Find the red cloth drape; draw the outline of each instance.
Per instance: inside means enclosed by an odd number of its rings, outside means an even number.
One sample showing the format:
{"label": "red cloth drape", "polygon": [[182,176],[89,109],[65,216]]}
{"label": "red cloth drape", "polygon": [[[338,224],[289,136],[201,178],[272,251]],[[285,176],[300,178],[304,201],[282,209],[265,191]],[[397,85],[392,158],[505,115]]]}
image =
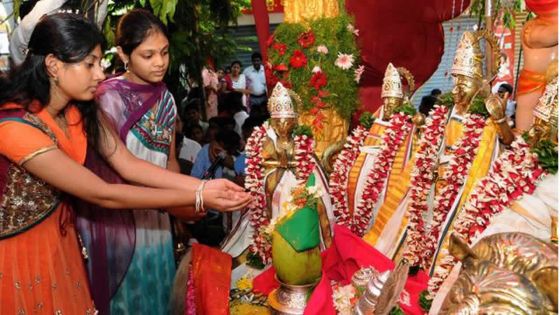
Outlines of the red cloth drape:
{"label": "red cloth drape", "polygon": [[266,42],[270,35],[269,28],[269,19],[268,12],[265,0],[251,0],[252,10],[255,21],[255,25],[258,39],[259,43],[260,52],[263,58],[263,62],[267,60],[267,47]]}
{"label": "red cloth drape", "polygon": [[[417,87],[427,81],[437,68],[443,55],[444,43],[444,34],[441,23],[457,16],[470,5],[470,0],[393,0],[389,1],[367,0],[346,0],[347,11],[355,17],[355,25],[359,32],[358,42],[365,70],[360,83],[360,98],[363,109],[373,112],[380,106],[381,102],[380,96],[382,81],[387,64],[391,62],[398,67],[406,67],[414,75]],[[451,14],[454,6],[455,12]]]}

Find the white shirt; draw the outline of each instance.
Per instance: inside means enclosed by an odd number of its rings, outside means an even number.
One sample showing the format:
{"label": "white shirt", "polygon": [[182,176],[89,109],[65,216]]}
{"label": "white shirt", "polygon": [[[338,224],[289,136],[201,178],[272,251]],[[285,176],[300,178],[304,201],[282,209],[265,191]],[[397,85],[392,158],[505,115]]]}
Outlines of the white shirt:
{"label": "white shirt", "polygon": [[180,148],[179,158],[182,159],[189,161],[194,164],[197,155],[201,148],[201,145],[195,141],[186,137],[183,137],[183,141],[181,149]]}
{"label": "white shirt", "polygon": [[233,117],[236,123],[235,130],[241,137],[243,136],[242,133],[242,126],[245,121],[249,116],[244,110],[240,110],[242,111],[237,112]]}
{"label": "white shirt", "polygon": [[253,95],[259,96],[265,94],[267,90],[266,83],[264,67],[261,65],[258,71],[252,65],[244,70],[243,73],[246,77],[248,81],[248,88],[251,92],[252,96]]}
{"label": "white shirt", "polygon": [[[12,33],[9,48],[11,53],[11,57],[16,65],[21,64],[25,59],[30,38],[36,25],[44,15],[51,15],[57,13],[67,0],[42,0],[37,2],[33,8],[21,21]],[[100,27],[105,19],[107,12],[108,0],[104,0],[98,3],[99,6],[97,22],[98,27]]]}

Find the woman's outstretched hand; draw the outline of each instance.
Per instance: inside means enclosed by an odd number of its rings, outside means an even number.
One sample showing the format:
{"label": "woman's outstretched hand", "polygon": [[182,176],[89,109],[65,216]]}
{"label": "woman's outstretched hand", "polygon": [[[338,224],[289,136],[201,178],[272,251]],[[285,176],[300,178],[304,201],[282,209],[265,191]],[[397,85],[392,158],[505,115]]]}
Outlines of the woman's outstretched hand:
{"label": "woman's outstretched hand", "polygon": [[251,203],[251,197],[249,193],[245,192],[243,188],[226,179],[215,179],[207,182],[203,191],[204,207],[207,209],[214,209],[225,212],[241,210]]}

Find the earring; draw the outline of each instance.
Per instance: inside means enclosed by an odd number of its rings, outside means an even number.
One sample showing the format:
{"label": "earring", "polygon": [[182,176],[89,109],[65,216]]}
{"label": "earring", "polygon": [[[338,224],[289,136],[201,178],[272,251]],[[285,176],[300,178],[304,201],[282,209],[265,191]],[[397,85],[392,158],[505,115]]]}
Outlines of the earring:
{"label": "earring", "polygon": [[128,71],[128,62],[124,62],[124,67],[125,71]]}
{"label": "earring", "polygon": [[58,77],[54,77],[53,80],[54,84],[58,86],[59,85],[59,81]]}

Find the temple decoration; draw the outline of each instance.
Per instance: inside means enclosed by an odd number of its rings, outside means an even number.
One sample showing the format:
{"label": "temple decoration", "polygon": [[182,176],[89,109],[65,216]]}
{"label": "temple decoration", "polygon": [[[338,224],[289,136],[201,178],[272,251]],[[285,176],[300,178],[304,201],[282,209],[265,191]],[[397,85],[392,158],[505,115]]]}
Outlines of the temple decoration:
{"label": "temple decoration", "polygon": [[[343,12],[339,14],[334,11],[321,11],[329,2],[338,8],[338,1],[290,1],[285,4],[285,23],[280,24],[268,41],[268,53],[269,59],[265,66],[267,83],[270,89],[278,82],[295,91],[302,98],[302,104],[296,109],[299,114],[299,122],[312,128],[316,154],[321,158],[328,147],[344,139],[348,129],[350,117],[357,107],[357,86],[364,69],[359,65],[360,57],[354,38],[360,33],[353,26],[352,18]],[[288,17],[293,14],[297,15],[305,11],[309,16],[304,20],[290,21]],[[305,7],[304,11],[297,11]]]}
{"label": "temple decoration", "polygon": [[339,0],[283,0],[284,12],[284,23],[301,23],[322,18],[331,18],[339,16]]}

